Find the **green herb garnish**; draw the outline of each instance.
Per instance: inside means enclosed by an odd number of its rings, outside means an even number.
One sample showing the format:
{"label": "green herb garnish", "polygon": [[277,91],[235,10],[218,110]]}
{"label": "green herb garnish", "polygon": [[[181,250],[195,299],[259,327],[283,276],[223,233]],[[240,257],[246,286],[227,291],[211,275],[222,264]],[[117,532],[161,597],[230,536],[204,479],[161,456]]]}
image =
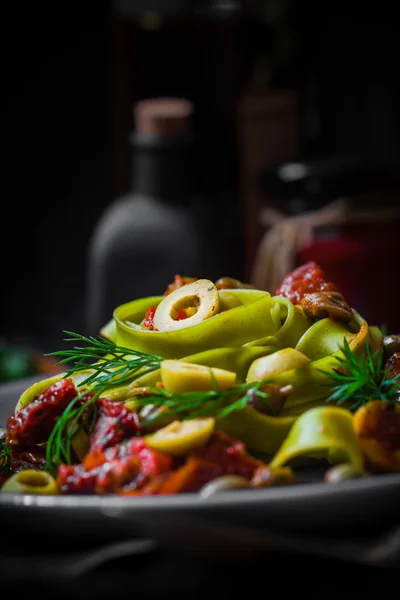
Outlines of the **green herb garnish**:
{"label": "green herb garnish", "polygon": [[[122,347],[102,338],[86,337],[73,332],[65,331],[70,337],[63,340],[69,342],[84,342],[86,347],[76,346],[71,350],[56,351],[46,355],[64,357],[57,364],[73,363],[65,373],[64,378],[83,371],[89,371],[88,376],[81,381],[77,387],[85,389],[72,400],[58,419],[48,439],[46,446],[46,468],[54,475],[61,463],[71,464],[72,453],[71,446],[72,440],[85,425],[90,417],[94,425],[96,411],[91,415],[90,407],[96,408],[96,402],[100,395],[112,387],[130,384],[137,379],[160,368],[161,358],[157,356],[144,353]],[[82,404],[77,402],[86,397],[86,401]]]}
{"label": "green herb garnish", "polygon": [[372,400],[394,400],[399,387],[400,374],[392,378],[388,377],[383,364],[383,354],[380,349],[372,354],[368,340],[365,345],[366,354],[357,356],[350,349],[348,342],[345,337],[341,350],[344,355],[335,357],[339,364],[338,368],[331,371],[320,371],[327,376],[335,384],[326,402],[334,402],[340,405],[351,401],[350,410],[354,410]]}
{"label": "green herb garnish", "polygon": [[65,357],[56,364],[75,363],[66,371],[65,378],[75,373],[90,370],[89,376],[80,383],[80,387],[90,385],[91,391],[95,391],[100,388],[130,383],[139,377],[160,368],[162,358],[119,346],[103,338],[86,337],[73,332],[63,331],[70,336],[63,341],[87,343],[87,347],[76,346],[71,350],[63,350],[50,353],[45,356],[56,356]]}
{"label": "green herb garnish", "polygon": [[[267,407],[271,409],[271,405],[268,401],[269,394],[261,389],[267,382],[267,380],[241,384],[233,388],[222,390],[215,389],[211,391],[197,391],[177,393],[169,392],[163,388],[152,388],[153,393],[140,399],[141,404],[149,405],[166,406],[169,410],[169,414],[177,415],[184,419],[192,419],[201,417],[212,416],[220,419],[228,415],[233,412],[241,410],[245,408],[251,399],[256,397]],[[166,415],[161,415],[153,418],[150,417],[141,421],[144,426],[163,418]]]}
{"label": "green herb garnish", "polygon": [[[102,390],[98,390],[93,396],[89,396],[85,403],[77,405],[80,400],[86,396],[87,392],[83,392],[75,397],[66,408],[60,417],[58,418],[46,444],[46,468],[55,476],[58,468],[61,463],[72,464],[72,450],[71,446],[73,438],[82,430],[90,418],[91,424],[88,431],[92,430],[98,413],[96,402]],[[92,406],[94,410],[92,415],[89,410]],[[86,411],[86,417],[82,418],[85,413]]]}

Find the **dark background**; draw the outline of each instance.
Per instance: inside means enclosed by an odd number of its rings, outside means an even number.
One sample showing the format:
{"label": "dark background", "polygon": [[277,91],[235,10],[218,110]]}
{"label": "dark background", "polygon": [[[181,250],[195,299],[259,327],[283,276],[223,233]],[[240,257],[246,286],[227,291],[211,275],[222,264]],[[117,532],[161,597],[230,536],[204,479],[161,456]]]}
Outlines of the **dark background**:
{"label": "dark background", "polygon": [[[2,7],[2,121],[1,152],[3,172],[2,212],[0,237],[2,264],[2,303],[0,335],[13,344],[28,344],[45,351],[58,347],[63,329],[85,332],[86,264],[89,240],[99,216],[115,197],[130,189],[130,152],[127,137],[133,126],[132,107],[136,100],[159,95],[185,96],[195,102],[197,190],[219,202],[228,202],[237,218],[237,256],[230,275],[246,278],[259,234],[251,220],[254,213],[245,189],[246,176],[241,141],[245,127],[237,116],[243,98],[273,98],[272,106],[287,107],[287,114],[277,117],[276,143],[265,154],[265,164],[287,160],[349,155],[397,161],[400,147],[399,122],[400,117],[398,23],[394,13],[396,3],[381,3],[349,8],[348,4],[305,2],[147,2],[90,3],[59,3],[50,7],[38,2]],[[390,293],[397,280],[394,276],[382,294]],[[158,15],[148,14],[153,6]]]}

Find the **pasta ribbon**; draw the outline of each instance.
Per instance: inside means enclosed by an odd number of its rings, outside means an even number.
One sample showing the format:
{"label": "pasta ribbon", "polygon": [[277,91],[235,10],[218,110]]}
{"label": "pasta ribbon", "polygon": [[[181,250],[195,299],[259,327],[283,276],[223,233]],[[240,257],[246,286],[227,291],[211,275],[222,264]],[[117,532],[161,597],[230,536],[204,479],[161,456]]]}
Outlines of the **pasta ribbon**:
{"label": "pasta ribbon", "polygon": [[216,422],[216,429],[236,437],[244,442],[247,448],[251,451],[264,454],[275,454],[288,434],[297,417],[291,417],[271,416],[261,413],[249,406],[238,412],[233,412]]}
{"label": "pasta ribbon", "polygon": [[[267,292],[256,290],[241,290],[240,298],[243,298],[243,304],[229,310],[221,312],[193,326],[176,330],[163,332],[146,330],[141,327],[141,323],[149,306],[157,306],[163,298],[162,296],[139,299],[117,307],[113,314],[116,324],[116,336],[115,343],[130,349],[157,355],[163,358],[181,359],[192,354],[221,347],[238,347],[258,337],[270,335],[276,333],[276,326],[271,316],[270,308],[271,304],[271,295]],[[235,290],[237,297],[239,292]]]}
{"label": "pasta ribbon", "polygon": [[[284,386],[289,384],[293,386],[293,391],[288,398],[280,414],[284,416],[300,415],[306,410],[318,405],[329,395],[329,390],[333,383],[325,373],[340,366],[337,358],[343,357],[343,353],[341,349],[316,360],[313,360],[302,367],[285,372],[271,378],[271,382]],[[343,328],[343,332],[338,335],[339,328],[335,322],[331,320],[327,323],[316,322],[305,335],[302,341],[295,347],[307,355],[307,351],[316,356],[338,346],[341,334],[348,340],[350,348],[355,355],[365,352],[367,340],[373,348],[379,341],[377,333],[375,330],[376,339],[372,340],[367,322],[354,310],[355,317],[354,324],[359,330],[355,333],[351,333]],[[318,336],[313,337],[317,332],[325,338],[320,344]],[[314,341],[316,349],[311,348]],[[323,328],[323,333],[319,330]],[[332,340],[329,339],[332,334]]]}
{"label": "pasta ribbon", "polygon": [[362,469],[364,465],[363,453],[354,428],[352,414],[349,410],[339,407],[324,407],[312,408],[296,419],[283,443],[269,464],[270,467],[280,467],[297,457],[304,456],[315,458],[323,458],[334,464],[345,462]]}

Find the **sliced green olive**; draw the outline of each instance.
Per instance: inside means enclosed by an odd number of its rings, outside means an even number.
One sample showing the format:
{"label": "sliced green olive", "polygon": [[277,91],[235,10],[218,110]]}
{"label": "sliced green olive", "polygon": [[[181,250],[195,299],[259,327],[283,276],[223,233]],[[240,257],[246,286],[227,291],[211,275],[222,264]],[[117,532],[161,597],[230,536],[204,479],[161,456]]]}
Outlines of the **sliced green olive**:
{"label": "sliced green olive", "polygon": [[237,489],[242,489],[249,488],[250,484],[249,480],[242,476],[236,475],[224,475],[214,479],[210,481],[201,488],[199,492],[202,497],[208,497],[217,493]]}
{"label": "sliced green olive", "polygon": [[260,381],[269,377],[276,376],[283,372],[301,367],[309,363],[310,359],[303,353],[293,348],[284,348],[266,356],[255,359],[249,368],[246,379],[247,382]]}
{"label": "sliced green olive", "polygon": [[[175,290],[163,299],[157,306],[154,316],[154,326],[158,331],[165,332],[181,329],[198,324],[218,313],[220,309],[219,295],[216,287],[212,281],[205,279],[199,279],[192,283]],[[178,320],[175,315],[182,309],[186,310],[189,316],[186,318]]]}
{"label": "sliced green olive", "polygon": [[191,363],[177,360],[168,359],[161,362],[161,378],[166,390],[171,392],[178,393],[190,391],[210,391],[216,388],[222,390],[230,388],[234,386],[236,379],[236,373],[228,370]]}
{"label": "sliced green olive", "polygon": [[193,450],[206,444],[214,431],[215,419],[211,418],[201,418],[184,421],[174,421],[165,427],[143,437],[143,439],[147,446],[153,449],[175,456],[182,456]]}
{"label": "sliced green olive", "polygon": [[57,483],[50,473],[31,469],[27,469],[13,474],[3,485],[0,492],[27,494],[37,494],[46,495],[59,494],[59,488]]}

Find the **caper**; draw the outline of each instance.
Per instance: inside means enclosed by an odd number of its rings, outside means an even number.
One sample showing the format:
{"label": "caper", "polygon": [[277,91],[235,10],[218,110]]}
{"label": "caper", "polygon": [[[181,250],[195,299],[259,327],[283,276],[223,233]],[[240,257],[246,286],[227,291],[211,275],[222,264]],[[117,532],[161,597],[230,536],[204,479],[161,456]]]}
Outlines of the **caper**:
{"label": "caper", "polygon": [[366,477],[370,474],[367,471],[350,463],[341,463],[343,464],[336,465],[330,468],[325,472],[324,479],[326,483],[337,483],[346,480],[356,479]]}
{"label": "caper", "polygon": [[48,472],[31,469],[27,469],[13,474],[12,476],[8,478],[1,488],[1,492],[28,494],[59,494],[59,488],[57,482]]}
{"label": "caper", "polygon": [[387,358],[400,351],[400,334],[395,334],[397,335],[389,335],[384,337],[383,342],[383,348],[385,357]]}
{"label": "caper", "polygon": [[208,497],[216,493],[230,490],[237,489],[249,488],[250,484],[249,480],[244,477],[236,475],[225,475],[216,478],[212,480],[206,484],[201,488],[199,493],[203,497]]}

